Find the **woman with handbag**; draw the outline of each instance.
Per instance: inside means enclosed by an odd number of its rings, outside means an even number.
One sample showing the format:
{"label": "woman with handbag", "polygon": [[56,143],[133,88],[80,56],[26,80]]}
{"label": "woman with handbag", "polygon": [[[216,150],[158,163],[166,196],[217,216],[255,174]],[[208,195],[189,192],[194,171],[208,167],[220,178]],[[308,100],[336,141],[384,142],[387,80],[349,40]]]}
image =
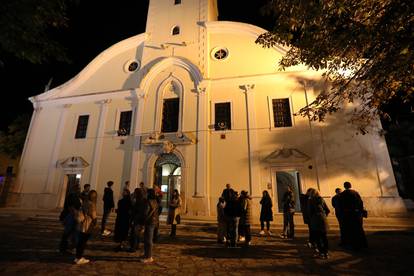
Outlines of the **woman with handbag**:
{"label": "woman with handbag", "polygon": [[79,224],[79,234],[78,243],[76,249],[76,257],[73,262],[78,265],[83,264],[89,263],[89,260],[83,257],[83,254],[87,243],[96,224],[97,220],[96,204],[97,198],[97,193],[94,189],[89,192],[88,199],[84,200],[81,208],[77,217]]}
{"label": "woman with handbag", "polygon": [[171,225],[171,230],[170,237],[174,238],[175,236],[176,238],[176,228],[177,224],[180,224],[180,216],[181,206],[182,202],[178,191],[177,189],[174,189],[171,200],[170,200],[168,212],[167,223],[169,225]]}

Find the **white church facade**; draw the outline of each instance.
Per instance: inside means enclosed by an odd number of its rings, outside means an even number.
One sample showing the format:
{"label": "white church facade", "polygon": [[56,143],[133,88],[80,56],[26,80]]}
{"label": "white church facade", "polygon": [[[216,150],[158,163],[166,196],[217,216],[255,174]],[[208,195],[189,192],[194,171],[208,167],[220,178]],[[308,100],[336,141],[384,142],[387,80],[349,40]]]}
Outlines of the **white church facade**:
{"label": "white church facade", "polygon": [[302,107],[313,100],[324,87],[321,73],[299,66],[278,72],[277,63],[286,51],[283,47],[265,49],[255,43],[256,38],[266,30],[248,24],[218,21],[217,0],[150,0],[146,32],[122,41],[103,52],[75,77],[63,85],[31,98],[34,108],[32,119],[20,165],[15,191],[18,196],[18,205],[24,208],[54,208],[62,206],[68,188],[75,183],[88,183],[101,194],[108,180],[114,181],[114,195],[119,196],[127,180],[132,191],[142,180],[148,188],[158,183],[166,194],[177,187],[183,199],[183,210],[187,215],[214,216],[218,198],[226,184],[230,183],[235,190],[246,190],[253,198],[254,213],[258,215],[262,190],[268,190],[273,199],[276,213],[280,207],[280,196],[289,184],[297,194],[311,187],[318,188],[324,197],[331,197],[336,187],[342,187],[343,181],[350,181],[363,197],[368,210],[373,214],[404,212],[404,204],[398,194],[385,140],[376,134],[356,135],[353,127],[347,123],[346,107],[323,123],[311,122],[306,118],[293,115]]}

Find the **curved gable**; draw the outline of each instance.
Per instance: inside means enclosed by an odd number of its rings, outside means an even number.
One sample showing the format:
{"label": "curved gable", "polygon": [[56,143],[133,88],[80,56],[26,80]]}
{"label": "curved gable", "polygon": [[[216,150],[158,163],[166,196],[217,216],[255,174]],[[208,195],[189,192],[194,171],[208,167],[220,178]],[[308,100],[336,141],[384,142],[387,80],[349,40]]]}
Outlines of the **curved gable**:
{"label": "curved gable", "polygon": [[132,73],[127,70],[130,62],[136,60],[141,62],[144,42],[147,38],[147,34],[141,34],[122,41],[112,46],[100,54],[77,75],[73,78],[65,83],[53,89],[34,97],[37,100],[45,100],[66,97],[121,90],[125,90],[137,87],[141,72],[142,71],[138,70]]}
{"label": "curved gable", "polygon": [[[273,48],[265,48],[255,43],[256,40],[259,35],[267,31],[254,25],[235,22],[215,21],[217,22],[207,22],[205,23],[209,36],[209,47],[208,51],[209,57],[209,78],[220,78],[257,75],[274,73],[278,71],[278,62],[288,49],[280,45]],[[214,53],[221,48],[225,48],[228,52],[227,58],[220,60],[214,59]]]}

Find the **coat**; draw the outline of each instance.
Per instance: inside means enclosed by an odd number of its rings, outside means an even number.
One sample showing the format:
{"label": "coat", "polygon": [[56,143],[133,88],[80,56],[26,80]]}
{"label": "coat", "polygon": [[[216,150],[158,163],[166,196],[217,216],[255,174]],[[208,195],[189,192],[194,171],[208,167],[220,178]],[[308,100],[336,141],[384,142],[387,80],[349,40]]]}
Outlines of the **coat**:
{"label": "coat", "polygon": [[240,199],[240,217],[239,224],[242,225],[251,225],[252,223],[252,217],[251,202],[250,198],[247,197],[245,198]]}
{"label": "coat", "polygon": [[181,212],[181,206],[182,202],[180,196],[177,197],[179,198],[172,198],[169,205],[168,212],[167,223],[168,225],[173,224],[180,224],[180,217],[179,219]]}
{"label": "coat", "polygon": [[159,206],[157,201],[156,199],[153,199],[145,201],[145,209],[144,213],[145,215],[144,224],[147,225],[158,225],[159,223],[159,219],[158,210]]}
{"label": "coat", "polygon": [[79,211],[79,216],[80,220],[78,226],[79,231],[83,233],[91,233],[97,221],[97,217],[96,204],[92,202],[89,200],[84,200],[81,208]]}
{"label": "coat", "polygon": [[318,196],[318,197],[309,198],[308,203],[308,207],[310,218],[310,226],[312,231],[316,231],[326,233],[329,229],[328,221],[327,220],[327,216],[330,212],[330,211],[322,197]]}
{"label": "coat", "polygon": [[271,198],[269,196],[267,197],[263,197],[260,202],[261,206],[260,219],[260,221],[273,221],[273,215],[272,206],[273,206]]}
{"label": "coat", "polygon": [[129,197],[125,197],[118,201],[117,215],[115,223],[115,229],[114,240],[117,242],[127,241],[130,225],[130,221],[131,215],[130,217],[131,207],[131,201]]}

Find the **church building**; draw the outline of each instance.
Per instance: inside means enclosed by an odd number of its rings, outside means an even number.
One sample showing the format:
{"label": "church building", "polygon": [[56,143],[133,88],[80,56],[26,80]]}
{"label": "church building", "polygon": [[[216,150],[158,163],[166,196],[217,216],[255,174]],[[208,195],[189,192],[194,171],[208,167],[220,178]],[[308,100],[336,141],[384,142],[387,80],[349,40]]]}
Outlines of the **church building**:
{"label": "church building", "polygon": [[[303,107],[314,100],[323,89],[329,89],[319,72],[311,70],[304,66],[296,66],[284,71],[278,71],[278,62],[287,51],[282,45],[267,49],[255,44],[256,38],[267,30],[245,23],[218,21],[217,0],[150,0],[146,32],[117,43],[99,55],[75,77],[59,87],[30,98],[34,109],[14,191],[17,205],[23,208],[57,208],[63,206],[65,195],[72,185],[89,183],[98,192],[99,200],[108,181],[114,181],[115,199],[119,198],[127,180],[132,191],[141,181],[148,187],[158,184],[164,193],[163,204],[167,207],[170,191],[178,189],[183,200],[182,213],[193,216],[215,216],[217,200],[228,182],[238,192],[245,190],[252,196],[253,214],[257,217],[260,210],[259,200],[266,189],[272,197],[275,212],[281,212],[281,198],[288,185],[293,188],[296,197],[311,187],[317,188],[328,203],[336,188],[348,180],[361,195],[371,215],[405,212],[404,202],[399,196],[385,140],[375,132],[358,136],[347,115],[352,106],[344,106],[343,110],[327,118],[324,123],[310,122],[308,118],[294,115]],[[379,120],[376,127],[381,128]]]}

